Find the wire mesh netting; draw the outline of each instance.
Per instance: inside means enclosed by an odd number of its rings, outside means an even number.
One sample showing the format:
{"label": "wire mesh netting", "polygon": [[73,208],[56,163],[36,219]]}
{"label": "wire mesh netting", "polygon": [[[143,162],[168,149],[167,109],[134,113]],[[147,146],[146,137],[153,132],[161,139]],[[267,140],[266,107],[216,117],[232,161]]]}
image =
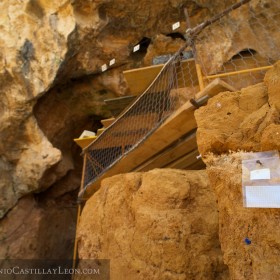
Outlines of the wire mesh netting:
{"label": "wire mesh netting", "polygon": [[[196,33],[194,31],[190,38],[186,33],[186,41],[185,48],[183,48],[170,58],[151,85],[129,108],[90,145],[85,150],[85,169],[83,181],[84,190],[121,159],[146,139],[181,105],[192,98],[200,91],[217,79],[221,80],[236,90],[263,81],[265,73],[280,56],[278,51],[280,47],[280,36],[276,31],[278,27],[278,18],[280,18],[280,1],[269,1],[269,4],[262,1],[252,1],[235,10],[225,14],[217,20]],[[182,49],[189,52],[194,56],[190,59],[185,59],[182,55]],[[239,21],[242,15],[243,20]]]}
{"label": "wire mesh netting", "polygon": [[251,1],[243,6],[221,18],[210,26],[204,29],[195,40],[196,56],[197,63],[201,66],[204,82],[206,85],[218,77],[222,78],[226,82],[238,90],[245,87],[262,82],[265,74],[268,68],[279,59],[280,38],[279,31],[280,5],[280,1]]}
{"label": "wire mesh netting", "polygon": [[86,161],[84,183],[84,188],[95,179],[104,173],[123,156],[136,147],[156,129],[160,126],[167,117],[179,107],[182,96],[186,96],[193,97],[194,93],[193,86],[198,83],[195,73],[195,64],[193,60],[185,61],[181,59],[181,55],[179,52],[169,60],[160,72],[155,80],[147,90],[109,127],[85,150]]}

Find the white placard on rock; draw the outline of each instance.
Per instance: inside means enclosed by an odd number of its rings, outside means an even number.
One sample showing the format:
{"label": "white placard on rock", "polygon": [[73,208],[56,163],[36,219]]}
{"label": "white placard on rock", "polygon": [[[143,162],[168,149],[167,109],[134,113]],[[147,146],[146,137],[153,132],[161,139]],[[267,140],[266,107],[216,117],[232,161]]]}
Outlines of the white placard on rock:
{"label": "white placard on rock", "polygon": [[252,170],[250,173],[250,180],[270,180],[271,176],[270,173],[270,169],[268,168],[264,168],[266,169],[262,169]]}
{"label": "white placard on rock", "polygon": [[275,185],[271,186],[245,186],[244,191],[245,191],[244,196],[245,194],[245,207],[254,208],[280,208],[280,185]]}
{"label": "white placard on rock", "polygon": [[133,52],[134,52],[138,51],[140,48],[140,44],[139,44],[135,46],[134,45]]}
{"label": "white placard on rock", "polygon": [[101,71],[103,72],[107,70],[107,65],[105,64],[101,66]]}
{"label": "white placard on rock", "polygon": [[109,66],[110,66],[114,65],[116,61],[117,60],[113,59],[111,61],[110,59]]}
{"label": "white placard on rock", "polygon": [[180,26],[180,22],[177,22],[172,25],[172,30],[175,30],[179,28]]}

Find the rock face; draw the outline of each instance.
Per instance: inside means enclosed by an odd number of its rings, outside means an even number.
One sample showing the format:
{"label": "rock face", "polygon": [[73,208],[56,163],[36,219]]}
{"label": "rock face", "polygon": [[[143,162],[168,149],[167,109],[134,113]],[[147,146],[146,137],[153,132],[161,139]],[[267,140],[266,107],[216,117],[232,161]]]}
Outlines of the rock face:
{"label": "rock face", "polygon": [[[79,187],[82,161],[79,157],[80,150],[71,142],[85,129],[95,130],[99,127],[99,119],[109,117],[109,113],[104,107],[104,99],[128,94],[129,90],[121,74],[123,70],[150,63],[153,56],[172,52],[184,42],[183,35],[187,27],[183,10],[186,6],[190,15],[191,26],[194,26],[230,5],[233,1],[205,1],[173,0],[155,1],[143,0],[139,1],[85,0],[63,0],[58,2],[43,0],[3,0],[0,4],[1,11],[0,18],[0,156],[0,218],[4,217],[17,203],[22,197],[44,192],[51,187],[54,195],[72,192]],[[277,1],[264,1],[256,0],[251,3],[251,9],[245,8],[239,14],[235,12],[228,20],[211,28],[203,35],[198,43],[198,49],[204,64],[213,66],[209,71],[220,69],[221,65],[243,48],[254,49],[267,60],[278,56],[279,39],[277,11]],[[101,65],[107,64],[112,58],[116,58],[116,64],[103,74],[100,69]],[[140,42],[141,47],[138,53],[132,53],[133,46]],[[172,31],[172,24],[178,20],[181,24],[180,28]],[[261,18],[260,24],[255,20]],[[215,55],[208,56],[209,51]],[[225,48],[216,48],[221,45]],[[209,65],[209,56],[212,60]]]}
{"label": "rock face", "polygon": [[76,206],[71,203],[73,199],[70,195],[61,196],[57,199],[48,199],[46,193],[44,198],[37,196],[35,198],[31,195],[21,198],[16,206],[7,214],[5,218],[0,221],[0,260],[11,259],[70,259],[73,255],[73,247],[75,232]]}
{"label": "rock face", "polygon": [[103,258],[111,259],[111,279],[223,279],[227,279],[227,269],[222,262],[217,227],[217,213],[214,195],[209,188],[208,179],[205,171],[184,171],[164,169],[157,169],[146,173],[134,173],[115,176],[104,180],[99,191],[88,200],[83,210],[78,230],[79,246],[79,255],[80,259]]}
{"label": "rock face", "polygon": [[0,7],[2,12],[0,29],[1,63],[0,83],[1,87],[0,94],[1,98],[0,105],[1,113],[0,120],[1,124],[0,133],[1,140],[0,151],[1,156],[0,160],[1,164],[0,172],[1,176],[0,191],[1,195],[0,208],[0,218],[4,215],[17,201],[22,196],[40,189],[39,181],[47,170],[61,160],[61,152],[50,143],[38,126],[37,122],[32,113],[33,106],[42,93],[47,91],[53,83],[60,66],[66,55],[68,37],[75,28],[75,22],[72,16],[72,9],[65,0],[57,4],[51,5],[44,1],[2,1]]}
{"label": "rock face", "polygon": [[[207,106],[201,108],[195,113],[198,125],[198,132],[197,136],[199,149],[207,165],[207,171],[211,185],[215,192],[218,202],[219,216],[220,238],[225,263],[229,266],[231,279],[245,280],[256,279],[279,279],[280,275],[279,226],[280,209],[256,209],[243,207],[241,161],[244,156],[244,152],[238,152],[241,150],[253,152],[271,150],[279,150],[279,119],[280,115],[279,108],[279,99],[277,95],[280,79],[279,62],[268,72],[263,83],[253,86],[234,93],[222,93],[210,100]],[[247,245],[244,241],[248,237],[252,244]]]}
{"label": "rock face", "polygon": [[277,97],[278,88],[280,84],[280,63],[278,62],[272,69],[267,72],[264,82],[241,90],[241,91],[233,93],[229,92],[222,93],[215,97],[210,99],[207,106],[203,107],[195,113],[196,118],[198,125],[198,133],[197,131],[199,151],[203,155],[210,152],[218,154],[230,151],[228,150],[236,151],[243,149],[247,151],[259,151],[279,148],[279,97]]}

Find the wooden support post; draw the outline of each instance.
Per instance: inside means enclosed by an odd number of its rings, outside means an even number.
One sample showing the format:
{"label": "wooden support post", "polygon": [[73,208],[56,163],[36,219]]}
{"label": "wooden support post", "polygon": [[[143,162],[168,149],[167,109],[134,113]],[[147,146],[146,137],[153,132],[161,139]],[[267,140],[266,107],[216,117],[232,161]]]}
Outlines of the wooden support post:
{"label": "wooden support post", "polygon": [[82,175],[81,180],[80,191],[82,191],[84,187],[85,170],[86,168],[86,159],[87,155],[85,153],[83,156],[83,162]]}
{"label": "wooden support post", "polygon": [[201,91],[205,88],[204,85],[204,81],[203,81],[204,79],[202,74],[201,67],[197,62],[196,64],[196,68],[197,74],[199,85],[200,91]]}
{"label": "wooden support post", "polygon": [[77,232],[77,228],[79,224],[81,212],[81,204],[78,205],[77,218],[76,230],[75,237],[74,247],[73,260],[73,264],[72,266],[74,270],[76,267],[77,255],[78,245]]}
{"label": "wooden support post", "polygon": [[[78,246],[77,233],[77,228],[79,224],[82,207],[80,202],[78,205],[77,212],[77,218],[76,229],[74,245],[73,260],[73,268],[74,270],[76,266]],[[86,166],[86,154],[84,154],[83,159],[83,164],[82,175],[80,187],[80,194],[83,191],[84,185],[85,172]]]}

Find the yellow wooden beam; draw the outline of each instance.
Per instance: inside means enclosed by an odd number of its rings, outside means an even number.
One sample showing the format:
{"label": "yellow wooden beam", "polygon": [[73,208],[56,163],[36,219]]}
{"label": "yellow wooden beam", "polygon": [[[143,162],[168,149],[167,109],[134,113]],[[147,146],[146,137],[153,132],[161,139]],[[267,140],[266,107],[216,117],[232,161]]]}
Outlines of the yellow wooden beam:
{"label": "yellow wooden beam", "polygon": [[196,99],[198,99],[202,97],[207,95],[207,96],[211,97],[218,94],[218,93],[228,91],[234,92],[237,91],[235,88],[219,78],[217,78],[214,80],[205,87],[202,91],[198,92],[195,96]]}
{"label": "yellow wooden beam", "polygon": [[196,68],[196,69],[198,80],[200,90],[201,92],[204,88],[204,84],[202,72],[201,67],[198,63],[195,64]]}
{"label": "yellow wooden beam", "polygon": [[72,266],[74,270],[76,267],[77,258],[78,250],[78,246],[77,229],[79,224],[81,212],[81,206],[79,203],[77,211],[77,218],[76,231],[75,236],[74,249],[73,258],[73,262]]}
{"label": "yellow wooden beam", "polygon": [[271,69],[274,66],[262,66],[264,67],[259,67],[255,68],[247,69],[236,71],[231,72],[223,73],[212,75],[204,76],[203,79],[213,79],[221,77],[226,77],[235,75],[248,73],[253,72],[265,70]]}

